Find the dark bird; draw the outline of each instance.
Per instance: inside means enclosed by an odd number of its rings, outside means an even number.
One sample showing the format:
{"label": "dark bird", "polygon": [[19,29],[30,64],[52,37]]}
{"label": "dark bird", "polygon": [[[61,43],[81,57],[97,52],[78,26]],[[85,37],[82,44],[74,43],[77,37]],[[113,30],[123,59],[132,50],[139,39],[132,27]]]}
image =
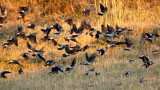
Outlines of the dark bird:
{"label": "dark bird", "polygon": [[126,44],[127,48],[123,50],[131,51],[129,50],[132,50],[134,48],[133,43],[133,41],[127,38],[125,38],[125,42],[120,42],[117,44]]}
{"label": "dark bird", "polygon": [[108,37],[119,37],[116,32],[112,26],[107,25],[107,28],[108,32],[105,32],[107,33],[103,36]]}
{"label": "dark bird", "polygon": [[58,65],[57,66],[53,66],[51,69],[51,73],[50,71],[49,74],[58,74],[58,70],[59,71],[65,74],[65,73],[62,68],[62,66]]}
{"label": "dark bird", "polygon": [[95,75],[98,76],[102,73],[99,72],[95,72]]}
{"label": "dark bird", "polygon": [[20,60],[13,60],[8,63],[9,64],[17,64],[21,66],[24,66],[20,64],[19,61]]}
{"label": "dark bird", "polygon": [[23,72],[22,67],[20,67],[19,71],[18,69],[18,74],[22,74]]}
{"label": "dark bird", "polygon": [[73,24],[70,34],[75,33],[73,32],[77,33],[77,29],[78,30],[76,26],[76,24]]}
{"label": "dark bird", "polygon": [[104,54],[108,47],[104,48],[100,48],[95,51],[97,51],[102,55],[100,56],[104,55]]}
{"label": "dark bird", "polygon": [[3,24],[0,24],[0,27],[3,27]]}
{"label": "dark bird", "polygon": [[37,52],[31,55],[33,56],[37,56],[38,57],[45,62],[46,62],[46,60],[43,55],[43,52]]}
{"label": "dark bird", "polygon": [[20,10],[18,11],[24,12],[28,12],[29,10],[29,8],[27,7],[19,7]]}
{"label": "dark bird", "polygon": [[48,60],[45,64],[44,66],[50,66],[56,63],[54,60]]}
{"label": "dark bird", "polygon": [[90,33],[90,37],[91,35],[93,37],[94,35],[96,39],[99,39],[99,35],[103,33],[100,31],[94,31],[96,32]]}
{"label": "dark bird", "polygon": [[74,35],[69,35],[69,36],[64,38],[66,42],[67,40],[69,42],[70,39],[71,41],[81,44],[74,38],[79,36],[76,34]]}
{"label": "dark bird", "polygon": [[131,63],[135,62],[135,59],[132,59],[128,61]]}
{"label": "dark bird", "polygon": [[18,46],[18,39],[16,35],[15,37],[11,38],[8,40],[7,39],[7,43],[4,43],[3,46],[5,48],[14,44],[14,45]]}
{"label": "dark bird", "polygon": [[58,37],[48,37],[48,41],[49,39],[53,44],[55,47],[57,45]]}
{"label": "dark bird", "polygon": [[64,31],[63,27],[60,25],[56,23],[57,24],[53,25],[53,29],[56,29],[57,31],[57,32],[53,34],[59,34]]}
{"label": "dark bird", "polygon": [[156,34],[146,33],[144,34],[147,35],[146,41],[147,40],[151,42],[157,38],[158,37],[160,37],[160,35]]}
{"label": "dark bird", "polygon": [[59,48],[56,50],[63,50],[64,49],[66,45],[64,45],[58,44]]}
{"label": "dark bird", "polygon": [[139,82],[142,83],[146,82],[148,80],[144,80],[144,78],[139,79]]}
{"label": "dark bird", "polygon": [[159,50],[153,50],[152,53],[156,53],[160,52],[160,48]]}
{"label": "dark bird", "polygon": [[4,23],[2,22],[7,18],[8,14],[7,16],[7,10],[4,8],[6,7],[0,6],[1,11],[2,15],[1,17],[0,15],[0,23]]}
{"label": "dark bird", "polygon": [[80,49],[83,51],[84,51],[88,49],[89,48],[91,47],[88,45],[86,45]]}
{"label": "dark bird", "polygon": [[27,38],[29,38],[30,41],[34,43],[37,43],[36,38],[36,34],[38,33],[32,33],[28,35]]}
{"label": "dark bird", "polygon": [[24,53],[20,55],[19,59],[23,58],[28,59],[28,54],[30,53],[25,53],[24,51]]}
{"label": "dark bird", "polygon": [[24,33],[23,30],[22,26],[18,26],[18,33],[15,35],[17,36],[24,39],[25,41],[26,39],[25,31]]}
{"label": "dark bird", "polygon": [[50,32],[53,28],[53,26],[49,26],[51,27],[47,27],[43,29],[40,30],[46,34],[48,35],[46,36],[48,36]]}
{"label": "dark bird", "polygon": [[32,23],[28,24],[27,28],[33,29],[34,31],[35,25],[36,27],[35,23]]}
{"label": "dark bird", "polygon": [[73,24],[73,18],[69,18],[64,21],[67,22],[71,27]]}
{"label": "dark bird", "polygon": [[5,70],[1,72],[0,75],[1,78],[7,78],[5,75],[5,74],[10,73],[12,73],[6,70]]}
{"label": "dark bird", "polygon": [[66,57],[70,56],[70,55],[66,53],[66,54],[61,55],[64,57]]}
{"label": "dark bird", "polygon": [[133,74],[133,71],[129,71],[125,73],[125,76],[127,76],[131,74],[132,72]]}
{"label": "dark bird", "polygon": [[141,55],[143,56],[139,57],[140,60],[141,58],[144,64],[142,65],[146,66],[147,69],[150,65],[154,64],[153,61],[149,61],[149,56],[147,55]]}
{"label": "dark bird", "polygon": [[69,47],[71,48],[76,51],[78,51],[76,52],[82,51],[81,46],[77,45],[73,47]]}
{"label": "dark bird", "polygon": [[97,55],[96,53],[93,53],[89,58],[88,53],[85,53],[85,58],[86,56],[87,63],[81,63],[81,65],[88,65],[93,63]]}
{"label": "dark bird", "polygon": [[95,70],[95,68],[92,68],[87,71],[89,71],[94,72]]}
{"label": "dark bird", "polygon": [[105,7],[101,4],[100,5],[101,12],[99,13],[97,14],[101,16],[103,16],[106,12],[107,14],[108,9],[109,8]]}
{"label": "dark bird", "polygon": [[76,58],[74,58],[71,64],[71,66],[67,67],[65,71],[66,72],[70,72],[72,70],[76,63]]}
{"label": "dark bird", "polygon": [[124,27],[125,28],[118,27],[120,26],[116,25],[116,31],[119,36],[120,34],[120,33],[126,30],[128,29]]}
{"label": "dark bird", "polygon": [[69,45],[65,45],[64,47],[67,54],[76,54],[76,50],[71,50],[69,49]]}
{"label": "dark bird", "polygon": [[107,40],[105,41],[109,44],[108,47],[116,47],[117,45],[124,44],[124,42],[119,42],[111,40]]}

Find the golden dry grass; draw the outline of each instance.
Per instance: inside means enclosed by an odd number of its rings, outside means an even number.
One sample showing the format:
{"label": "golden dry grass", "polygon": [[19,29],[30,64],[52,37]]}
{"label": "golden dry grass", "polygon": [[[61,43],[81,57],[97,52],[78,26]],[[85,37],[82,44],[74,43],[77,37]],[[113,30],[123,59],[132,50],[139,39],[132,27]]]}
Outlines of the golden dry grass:
{"label": "golden dry grass", "polygon": [[[76,57],[78,61],[76,66],[71,73],[67,74],[66,76],[62,74],[56,75],[47,75],[50,69],[44,66],[44,62],[36,62],[37,58],[33,58],[30,54],[30,59],[26,61],[25,60],[21,60],[20,64],[24,65],[24,75],[17,75],[17,71],[19,68],[19,66],[13,65],[6,65],[9,61],[18,59],[21,54],[28,51],[26,44],[27,41],[20,39],[18,41],[19,45],[18,47],[14,46],[4,49],[0,46],[0,71],[5,70],[12,71],[12,74],[8,75],[8,79],[2,80],[0,82],[0,87],[5,90],[8,89],[56,89],[61,90],[76,89],[80,90],[89,89],[98,89],[102,90],[119,89],[136,89],[134,90],[141,89],[158,89],[159,88],[160,81],[159,77],[160,73],[159,69],[160,65],[159,61],[160,55],[150,53],[154,49],[159,49],[160,45],[160,39],[157,39],[154,43],[145,42],[141,35],[145,32],[156,32],[160,34],[160,1],[154,0],[111,0],[93,0],[81,0],[79,3],[78,0],[54,0],[52,3],[52,0],[22,0],[18,1],[12,0],[1,0],[0,3],[6,7],[8,11],[9,15],[3,28],[0,28],[0,42],[5,43],[9,37],[13,37],[18,25],[23,25],[24,31],[28,34],[32,32],[37,32],[38,45],[31,43],[31,45],[36,46],[37,50],[43,47],[45,51],[44,56],[47,60],[54,59],[58,63],[55,65],[61,65],[65,62],[63,69],[70,64],[72,58]],[[63,36],[69,35],[70,27],[64,20],[69,17],[73,17],[75,22],[79,27],[81,21],[85,19],[91,22],[92,27],[96,28],[97,30],[101,30],[101,24],[108,24],[113,26],[117,25],[131,29],[134,31],[125,34],[119,38],[114,39],[117,41],[122,41],[125,37],[129,37],[131,39],[135,41],[135,47],[132,51],[128,52],[124,51],[125,46],[120,46],[107,50],[104,56],[100,57],[100,56],[97,57],[95,62],[90,67],[80,66],[79,63],[85,61],[84,52],[81,52],[73,56],[70,56],[66,58],[61,57],[64,51],[58,51],[57,46],[53,46],[50,42],[42,42],[38,40],[44,35],[39,29],[52,25],[56,22],[63,26],[65,31],[61,34],[60,33],[58,44],[68,44],[72,46],[77,44],[72,42],[70,43],[64,41]],[[85,52],[93,53],[98,47],[104,47],[108,44],[104,42],[105,39],[102,34],[99,40],[94,39],[88,35],[82,34],[76,38],[83,46],[87,44],[91,46],[95,46],[94,48],[90,48]],[[29,6],[31,12],[27,14],[25,18],[26,22],[16,20],[18,15],[17,11],[19,6]],[[155,64],[148,69],[142,68],[142,61],[137,58],[144,54],[144,55],[149,54],[151,58]],[[105,16],[101,17],[97,16],[97,12],[99,12],[99,3],[102,3],[108,7],[109,11]],[[91,12],[90,17],[86,17],[80,12],[89,5],[92,5],[96,7],[96,10]],[[91,67],[95,67],[97,71],[101,71],[101,75],[96,78],[93,72],[88,77],[84,75],[86,70]],[[36,28],[34,31],[26,28],[27,24],[31,22],[36,22]],[[135,71],[130,77],[125,77],[124,74],[127,71]],[[148,80],[143,84],[139,84],[139,79],[143,77]],[[127,60],[135,58],[137,62],[130,64]],[[114,86],[119,83],[122,82],[122,86]],[[50,35],[55,36],[53,34],[54,30],[52,30]],[[69,1],[73,1],[70,4]],[[54,23],[53,18],[55,21]]]}

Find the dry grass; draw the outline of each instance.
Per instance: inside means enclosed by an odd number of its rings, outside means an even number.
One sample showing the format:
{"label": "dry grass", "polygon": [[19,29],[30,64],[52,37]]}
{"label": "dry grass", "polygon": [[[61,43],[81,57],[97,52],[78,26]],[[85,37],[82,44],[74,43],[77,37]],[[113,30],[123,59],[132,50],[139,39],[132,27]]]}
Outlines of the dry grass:
{"label": "dry grass", "polygon": [[[145,42],[141,35],[145,32],[156,32],[160,34],[160,2],[156,0],[133,0],[135,1],[127,0],[106,0],[106,2],[103,0],[81,0],[79,3],[78,0],[54,0],[52,3],[52,0],[22,0],[18,1],[12,0],[1,0],[0,3],[6,7],[8,11],[9,15],[3,28],[0,28],[0,42],[5,43],[8,38],[14,36],[15,31],[18,25],[23,25],[24,31],[28,34],[32,32],[37,32],[37,41],[44,35],[39,29],[52,25],[56,22],[62,25],[65,31],[61,35],[60,33],[58,44],[68,44],[72,46],[77,44],[72,42],[70,43],[64,41],[63,37],[69,34],[70,26],[65,23],[64,20],[69,17],[73,17],[76,24],[80,27],[80,22],[84,19],[90,21],[93,27],[99,30],[101,29],[101,24],[108,24],[113,26],[117,25],[129,28],[134,30],[128,33],[124,33],[124,35],[119,38],[114,39],[121,42],[125,37],[129,37],[130,39],[134,40],[135,44],[135,49],[129,52],[124,51],[125,46],[119,46],[115,48],[107,50],[104,56],[96,58],[96,62],[92,65],[88,67],[80,66],[80,62],[85,61],[84,52],[81,52],[73,56],[70,56],[66,58],[61,57],[64,51],[57,51],[57,46],[53,46],[50,42],[44,42],[38,41],[38,45],[31,43],[31,45],[36,46],[37,50],[43,47],[45,51],[44,56],[47,60],[52,59],[56,60],[58,65],[62,65],[64,62],[64,68],[70,64],[72,58],[76,57],[78,61],[76,66],[71,73],[65,75],[61,74],[55,75],[47,75],[50,69],[44,66],[44,62],[38,62],[40,59],[34,58],[30,55],[30,59],[26,61],[21,59],[21,64],[25,66],[23,75],[17,75],[17,71],[19,68],[19,66],[13,65],[6,65],[9,61],[18,59],[21,54],[28,51],[26,44],[27,41],[20,39],[18,41],[19,45],[18,47],[12,46],[8,48],[4,49],[0,46],[0,71],[5,70],[12,71],[12,74],[8,75],[8,79],[2,80],[0,82],[0,87],[5,90],[8,89],[58,89],[66,90],[71,89],[75,90],[76,89],[80,90],[89,89],[101,90],[120,89],[124,90],[125,89],[157,89],[159,88],[160,81],[159,77],[160,73],[159,69],[160,65],[159,61],[160,55],[150,53],[154,49],[159,49],[160,45],[160,39],[157,39],[154,43]],[[85,52],[93,53],[98,47],[104,47],[108,44],[104,42],[105,39],[102,34],[99,40],[92,38],[88,35],[82,34],[77,39],[83,46],[87,44],[91,46],[95,46],[94,48],[90,48]],[[155,64],[148,69],[142,68],[142,61],[137,58],[142,55],[147,53],[151,58]],[[25,18],[26,22],[16,20],[18,15],[17,11],[19,6],[29,6],[30,11]],[[104,5],[108,6],[109,10],[105,16],[101,17],[97,16],[97,12],[99,11],[99,3],[103,3]],[[92,5],[96,7],[96,10],[91,12],[90,17],[86,17],[80,12],[89,5]],[[95,67],[97,71],[101,71],[101,75],[97,77],[92,73],[88,76],[84,75],[85,71],[92,67]],[[26,28],[27,24],[31,22],[35,22],[37,26],[34,31]],[[124,74],[127,71],[133,71],[135,72],[131,75],[125,78]],[[148,81],[143,84],[139,84],[139,79],[142,77]],[[135,58],[137,62],[130,64],[127,60]],[[122,82],[122,86],[114,86],[119,83]],[[53,34],[54,30],[52,30],[50,35],[55,36]],[[54,23],[53,18],[55,21]]]}

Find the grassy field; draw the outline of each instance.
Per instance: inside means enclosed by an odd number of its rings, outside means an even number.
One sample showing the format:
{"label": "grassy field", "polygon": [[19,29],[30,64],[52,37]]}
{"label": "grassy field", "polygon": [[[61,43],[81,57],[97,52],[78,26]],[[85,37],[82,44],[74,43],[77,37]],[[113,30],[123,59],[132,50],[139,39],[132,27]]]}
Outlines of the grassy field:
{"label": "grassy field", "polygon": [[[7,75],[8,79],[0,79],[0,90],[7,90],[36,89],[41,90],[45,89],[62,90],[70,90],[68,89],[77,90],[86,90],[90,89],[97,90],[138,90],[160,90],[160,70],[159,72],[160,64],[159,60],[160,58],[160,53],[153,54],[151,50],[160,49],[160,39],[158,38],[152,43],[146,41],[142,36],[145,33],[152,33],[152,32],[160,34],[160,1],[154,0],[133,0],[135,1],[127,0],[82,0],[78,2],[78,0],[54,0],[52,3],[52,0],[22,0],[18,1],[12,0],[0,0],[0,5],[5,6],[9,14],[5,21],[5,25],[0,29],[0,71],[7,70],[11,71],[13,73]],[[69,44],[71,47],[77,44],[73,42],[66,42],[63,37],[69,35],[70,31],[70,27],[64,20],[71,17],[74,19],[74,23],[79,27],[82,20],[90,21],[91,26],[98,30],[101,30],[101,24],[110,25],[114,27],[118,25],[122,27],[126,27],[134,31],[129,32],[125,32],[120,38],[116,38],[113,40],[119,41],[123,41],[127,37],[134,41],[134,49],[128,52],[123,50],[127,46],[121,45],[114,48],[109,48],[103,56],[98,56],[93,64],[88,66],[81,66],[80,63],[85,61],[85,52],[88,52],[90,56],[97,49],[109,45],[104,41],[108,40],[102,34],[98,40],[97,40],[84,33],[76,38],[82,45],[81,46],[87,45],[94,46],[83,52],[64,58],[62,55],[66,51],[57,51],[58,46],[53,46],[52,42],[43,42],[38,40],[45,35],[39,30],[53,24],[58,23],[63,26],[65,31],[57,37],[59,37],[58,44]],[[51,75],[47,73],[51,71],[50,67],[44,67],[44,62],[40,62],[38,58],[33,57],[29,54],[29,60],[20,60],[20,62],[23,66],[24,74],[18,75],[17,71],[21,67],[16,65],[6,65],[9,61],[18,59],[20,55],[24,52],[28,52],[27,41],[22,39],[18,39],[19,46],[17,47],[13,45],[8,48],[3,49],[2,44],[6,42],[9,38],[14,36],[18,25],[22,25],[24,30],[27,34],[35,32],[37,33],[37,44],[31,43],[32,46],[36,46],[36,49],[41,49],[43,46],[45,51],[44,56],[46,60],[53,59],[57,62],[55,65],[63,65],[63,69],[70,65],[73,58],[77,58],[77,62],[73,70],[65,75],[62,73]],[[18,6],[28,6],[30,9],[29,13],[26,15],[25,22],[21,20],[16,20],[18,16]],[[147,69],[141,65],[143,64],[142,60],[138,59],[141,55],[149,55],[154,64]],[[96,14],[100,11],[99,6],[99,2],[108,7],[108,13],[102,17],[101,17]],[[81,13],[85,7],[95,6],[95,10],[91,11],[91,14],[88,18]],[[31,22],[37,23],[36,24],[35,30],[28,29],[27,25]],[[88,77],[84,73],[95,66],[95,71],[90,73]],[[126,71],[134,71],[130,76],[125,76]],[[143,83],[138,82],[142,77],[147,81]],[[133,63],[129,63],[130,58],[137,60]],[[95,76],[95,72],[99,72],[101,72],[100,76]],[[57,36],[52,33],[57,31],[52,30],[50,34],[52,36]]]}

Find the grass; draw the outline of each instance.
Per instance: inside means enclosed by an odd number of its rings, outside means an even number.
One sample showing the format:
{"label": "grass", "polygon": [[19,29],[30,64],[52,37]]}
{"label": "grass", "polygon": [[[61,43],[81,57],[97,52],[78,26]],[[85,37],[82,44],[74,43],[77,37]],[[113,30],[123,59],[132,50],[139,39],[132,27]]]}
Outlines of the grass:
{"label": "grass", "polygon": [[[8,79],[0,79],[0,88],[5,90],[12,89],[20,90],[21,89],[43,89],[66,90],[70,89],[77,90],[91,89],[96,90],[109,90],[114,89],[112,90],[122,89],[120,90],[132,89],[136,90],[138,89],[142,90],[149,89],[160,89],[159,85],[160,83],[159,75],[160,75],[159,69],[160,65],[159,60],[160,56],[158,52],[158,54],[152,54],[151,51],[155,49],[159,49],[160,45],[160,39],[158,38],[152,43],[147,42],[142,38],[142,34],[146,32],[152,32],[159,33],[160,27],[160,6],[159,8],[160,2],[155,0],[150,1],[148,0],[141,0],[141,2],[137,0],[132,1],[128,0],[111,0],[113,1],[106,0],[106,2],[103,0],[82,0],[79,2],[76,0],[70,0],[73,3],[69,3],[69,0],[58,0],[54,0],[54,2],[50,3],[52,0],[22,0],[18,1],[12,0],[2,0],[0,4],[6,6],[8,11],[9,15],[7,19],[3,28],[0,28],[0,46],[9,38],[14,36],[18,25],[22,25],[24,30],[27,34],[35,32],[38,33],[37,38],[38,44],[29,43],[33,46],[36,46],[36,49],[39,49],[43,47],[45,51],[44,56],[47,60],[53,59],[57,62],[56,65],[63,65],[63,69],[70,65],[72,59],[76,57],[78,62],[77,62],[75,67],[72,72],[65,75],[61,73],[57,75],[49,75],[50,67],[44,67],[44,62],[39,62],[39,59],[36,58],[29,55],[29,60],[22,60],[19,62],[23,65],[24,73],[23,75],[18,75],[17,71],[20,67],[16,65],[6,65],[9,61],[18,59],[21,54],[28,51],[26,41],[22,39],[18,39],[19,47],[14,46],[4,49],[1,46],[0,49],[0,71],[7,70],[11,71],[13,73],[7,75]],[[108,24],[113,26],[117,25],[128,28],[134,30],[131,32],[126,32],[119,38],[115,38],[116,41],[123,41],[127,37],[133,40],[135,48],[131,51],[127,52],[123,50],[126,46],[121,45],[117,47],[108,49],[104,56],[98,56],[93,64],[88,67],[79,65],[86,60],[84,56],[85,52],[81,52],[73,56],[70,56],[66,58],[61,57],[65,51],[58,51],[57,48],[59,46],[54,46],[49,42],[42,42],[38,40],[45,35],[39,29],[58,23],[63,26],[65,31],[59,36],[58,44],[69,44],[71,47],[77,44],[73,42],[68,43],[62,38],[69,35],[70,27],[64,20],[69,17],[73,17],[75,22],[79,27],[81,21],[85,19],[91,22],[91,26],[98,30],[102,29],[101,28],[101,24]],[[82,34],[76,38],[83,46],[87,44],[94,47],[91,48],[86,51],[90,54],[94,53],[97,48],[103,47],[107,47],[106,39],[101,34],[99,41],[93,38],[88,35]],[[17,21],[16,19],[18,15],[17,11],[19,6],[29,6],[31,12],[27,14],[25,18],[26,22],[20,21],[22,20]],[[138,59],[139,56],[148,54],[154,63],[148,70],[142,66],[142,61]],[[99,12],[99,3],[105,4],[108,8],[108,12],[105,16],[101,17],[97,16],[97,12]],[[96,10],[91,12],[91,14],[89,17],[85,17],[81,12],[86,7],[90,5],[95,6]],[[91,72],[89,76],[84,75],[87,69],[95,67],[97,72],[101,72],[100,76],[95,76],[95,72]],[[35,30],[30,30],[25,27],[31,22],[35,22],[36,26]],[[139,79],[142,77],[148,81],[144,83],[139,83]],[[131,75],[127,76],[123,75],[128,71],[134,71]],[[129,63],[129,59],[136,59],[136,63]],[[53,29],[50,34],[52,36],[56,36],[52,33],[55,32]],[[117,85],[122,83],[121,87]],[[57,3],[59,1],[62,3]]]}

